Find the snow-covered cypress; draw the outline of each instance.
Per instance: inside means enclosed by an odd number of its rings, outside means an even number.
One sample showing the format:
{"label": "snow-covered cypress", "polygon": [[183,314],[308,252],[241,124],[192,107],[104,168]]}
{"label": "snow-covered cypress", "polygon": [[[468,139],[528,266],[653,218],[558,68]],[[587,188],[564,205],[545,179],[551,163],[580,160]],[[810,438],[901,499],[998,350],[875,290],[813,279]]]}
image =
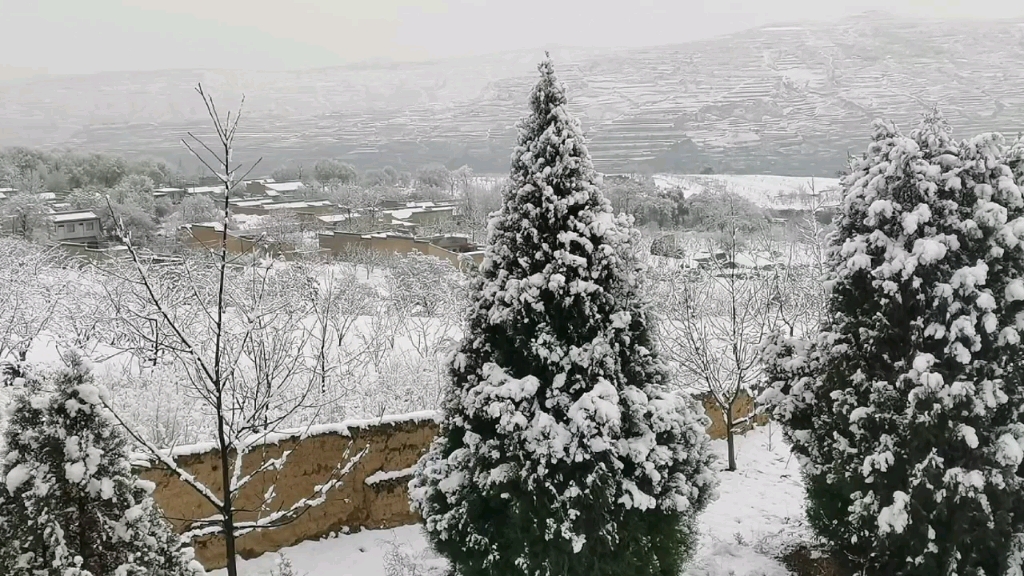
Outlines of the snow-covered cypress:
{"label": "snow-covered cypress", "polygon": [[431,545],[450,561],[454,574],[461,576],[676,575],[695,545],[697,515],[706,507],[715,490],[705,419],[689,398],[668,391],[668,370],[657,357],[650,327],[650,315],[638,282],[639,264],[628,255],[638,236],[625,216],[616,216],[595,185],[596,178],[579,122],[567,111],[565,88],[556,78],[551,60],[539,64],[540,80],[530,95],[531,114],[519,123],[518,141],[512,157],[511,180],[500,211],[491,216],[486,257],[473,286],[473,302],[466,336],[451,361],[452,384],[446,399],[440,436],[419,464],[410,486],[414,509],[421,513]]}
{"label": "snow-covered cypress", "polygon": [[868,152],[842,181],[846,196],[831,247],[829,314],[821,333],[811,342],[779,337],[766,353],[774,386],[763,396],[786,427],[795,454],[800,456],[808,494],[808,516],[817,533],[875,575],[1021,575],[1024,556],[1024,483],[1020,472],[1024,453],[1024,391],[1021,336],[1024,328],[1024,204],[1021,194],[1020,148],[1008,149],[1001,135],[987,134],[957,143],[943,119],[933,112],[907,138],[893,126],[876,121]]}
{"label": "snow-covered cypress", "polygon": [[93,384],[80,360],[71,369],[59,373],[50,386],[30,378],[29,390],[16,399],[8,409],[5,433],[6,451],[0,470],[0,572],[6,576],[199,576],[205,572],[161,515],[151,496],[154,484],[140,480],[133,474],[128,457],[127,444],[101,400],[107,391]]}

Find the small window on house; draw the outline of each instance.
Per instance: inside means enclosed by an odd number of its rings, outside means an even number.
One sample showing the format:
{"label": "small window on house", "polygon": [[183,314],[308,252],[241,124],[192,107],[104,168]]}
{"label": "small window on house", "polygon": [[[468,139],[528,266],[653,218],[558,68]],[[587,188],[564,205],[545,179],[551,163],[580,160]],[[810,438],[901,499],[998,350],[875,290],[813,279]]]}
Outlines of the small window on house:
{"label": "small window on house", "polygon": [[65,227],[64,225],[59,225],[58,224],[57,229],[59,233],[64,233]]}
{"label": "small window on house", "polygon": [[90,222],[86,223],[86,230],[89,231],[93,231],[94,229],[94,224],[93,222]]}
{"label": "small window on house", "polygon": [[67,229],[68,233],[73,233],[75,229],[74,224],[72,223],[67,225]]}

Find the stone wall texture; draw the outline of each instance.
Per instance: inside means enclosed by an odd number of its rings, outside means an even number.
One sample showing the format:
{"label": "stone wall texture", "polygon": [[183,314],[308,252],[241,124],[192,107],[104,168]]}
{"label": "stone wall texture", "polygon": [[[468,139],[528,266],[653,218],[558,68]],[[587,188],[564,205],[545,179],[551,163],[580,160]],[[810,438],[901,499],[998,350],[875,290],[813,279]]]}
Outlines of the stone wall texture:
{"label": "stone wall texture", "polygon": [[[237,541],[237,553],[244,558],[251,558],[305,541],[348,530],[388,528],[416,523],[419,519],[410,509],[406,487],[412,468],[437,434],[436,414],[425,412],[393,417],[378,421],[359,421],[321,427],[301,433],[287,434],[254,450],[244,462],[246,475],[267,458],[277,458],[285,451],[291,451],[282,470],[259,474],[243,490],[238,500],[240,509],[258,509],[269,487],[276,486],[272,510],[284,509],[313,494],[315,487],[328,482],[342,465],[366,448],[365,454],[343,479],[343,483],[331,491],[323,504],[309,509],[295,520],[282,526],[246,534]],[[212,516],[214,511],[211,505],[168,470],[153,463],[139,466],[139,476],[156,484],[154,498],[174,526],[182,531],[193,520]],[[216,493],[221,487],[220,459],[218,450],[194,447],[175,451],[176,463]],[[224,567],[224,545],[221,537],[205,537],[194,542],[198,559],[209,569]],[[700,398],[712,422],[708,430],[713,439],[725,438],[725,424],[722,411],[708,398]],[[738,420],[752,415],[754,403],[748,396],[736,404],[733,416]],[[254,512],[239,513],[239,520],[250,520],[257,516]]]}

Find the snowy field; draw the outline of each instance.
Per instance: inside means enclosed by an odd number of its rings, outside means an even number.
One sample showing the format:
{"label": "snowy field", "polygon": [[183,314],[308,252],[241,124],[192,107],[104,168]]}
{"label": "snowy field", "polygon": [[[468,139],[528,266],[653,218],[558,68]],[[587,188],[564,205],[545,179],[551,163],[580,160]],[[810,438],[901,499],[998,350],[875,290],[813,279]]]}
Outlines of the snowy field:
{"label": "snowy field", "polygon": [[[284,426],[338,422],[346,419],[404,413],[437,407],[447,368],[442,362],[461,336],[461,323],[466,306],[460,298],[464,276],[444,262],[431,258],[394,258],[371,267],[341,263],[317,264],[308,271],[325,289],[330,284],[335,303],[330,321],[331,379],[318,387],[316,403],[294,414]],[[73,269],[48,266],[35,278],[18,278],[1,298],[15,299],[19,306],[0,306],[0,325],[17,320],[27,336],[16,341],[28,341],[26,361],[41,373],[62,366],[62,354],[75,347],[91,360],[96,381],[111,390],[114,407],[148,439],[165,447],[208,440],[212,421],[207,407],[188,384],[178,363],[145,364],[124,344],[111,341],[125,329],[107,291],[119,281],[92,269]],[[18,387],[0,387],[0,409],[8,403]],[[0,346],[0,360],[10,360],[9,347]],[[278,263],[275,267],[290,267],[291,263]]]}
{"label": "snowy field", "polygon": [[[769,427],[761,427],[737,439],[739,470],[735,472],[720,471],[719,498],[709,506],[701,518],[702,538],[697,556],[685,572],[685,576],[786,576],[791,573],[775,559],[792,544],[807,541],[809,534],[804,522],[803,490],[796,461],[792,459],[777,427],[769,434]],[[444,563],[432,555],[418,526],[407,526],[389,530],[373,530],[303,543],[280,551],[292,562],[296,576],[433,576]],[[279,554],[267,554],[258,558],[240,562],[240,576],[271,576]],[[394,560],[396,549],[421,571],[401,570]],[[725,441],[714,441],[714,451],[723,459],[725,455]],[[225,576],[225,570],[213,571],[211,576]]]}
{"label": "snowy field", "polygon": [[[664,189],[678,187],[683,189],[686,197],[712,189],[726,189],[737,193],[763,208],[799,208],[800,197],[813,189],[818,193],[823,193],[828,197],[838,190],[839,178],[817,178],[794,176],[762,175],[680,174],[662,173],[651,176],[655,185]],[[500,175],[488,175],[474,177],[475,185],[494,190],[508,178]]]}
{"label": "snowy field", "polygon": [[838,199],[837,191],[840,181],[836,178],[819,178],[765,175],[697,175],[657,174],[652,177],[656,185],[661,188],[679,187],[683,189],[686,197],[709,190],[722,189],[736,193],[763,208],[781,209],[792,208],[801,208],[807,193],[813,190],[829,199],[833,196]]}
{"label": "snowy field", "polygon": [[[371,267],[339,263],[315,265],[307,272],[337,294],[337,316],[332,318],[332,378],[316,395],[316,403],[290,416],[284,427],[337,422],[350,419],[437,409],[447,380],[446,358],[462,337],[462,320],[468,305],[463,289],[465,278],[445,263],[432,258],[395,258]],[[91,270],[49,268],[44,276],[61,291],[29,281],[14,284],[33,305],[28,310],[45,310],[55,302],[55,313],[26,319],[24,323],[44,327],[31,340],[26,360],[40,370],[60,367],[62,352],[72,347],[82,350],[93,363],[96,381],[111,390],[114,408],[148,440],[165,447],[206,441],[211,436],[212,415],[190,386],[178,365],[143,366],[137,356],[110,341],[122,328],[105,290],[111,279]],[[0,407],[7,404],[14,389],[0,388]],[[656,269],[667,270],[667,263],[651,257]],[[676,384],[688,391],[692,391],[682,378]],[[651,297],[665,296],[652,286]],[[280,262],[274,268],[292,266]]]}

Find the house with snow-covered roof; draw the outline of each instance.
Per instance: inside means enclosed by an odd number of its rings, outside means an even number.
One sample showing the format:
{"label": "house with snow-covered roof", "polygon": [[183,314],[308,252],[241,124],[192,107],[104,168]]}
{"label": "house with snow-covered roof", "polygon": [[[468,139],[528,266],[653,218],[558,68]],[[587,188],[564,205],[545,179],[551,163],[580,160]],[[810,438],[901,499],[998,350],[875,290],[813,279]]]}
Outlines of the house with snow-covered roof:
{"label": "house with snow-covered roof", "polygon": [[447,260],[460,269],[464,269],[468,266],[478,266],[483,260],[484,252],[482,248],[471,242],[469,237],[464,235],[441,235],[425,237],[415,237],[411,235],[384,231],[365,234],[338,231],[318,233],[318,240],[321,250],[336,256],[343,256],[354,250],[369,250],[387,254],[408,254],[414,252]]}
{"label": "house with snow-covered roof", "polygon": [[306,187],[301,181],[281,182],[276,182],[272,179],[264,179],[262,180],[250,180],[245,183],[245,194],[252,196],[257,196],[261,195],[273,197],[290,195],[302,190]]}
{"label": "house with snow-covered roof", "polygon": [[47,216],[49,237],[52,241],[59,242],[94,243],[98,244],[102,237],[102,231],[100,218],[93,211],[78,211],[56,212]]}
{"label": "house with snow-covered roof", "polygon": [[186,195],[195,195],[218,196],[223,196],[225,193],[225,189],[223,185],[218,186],[195,186],[186,188],[185,191]]}
{"label": "house with snow-covered roof", "polygon": [[409,223],[417,225],[435,225],[453,219],[457,212],[457,205],[433,205],[425,206],[421,205],[381,211],[386,224]]}

